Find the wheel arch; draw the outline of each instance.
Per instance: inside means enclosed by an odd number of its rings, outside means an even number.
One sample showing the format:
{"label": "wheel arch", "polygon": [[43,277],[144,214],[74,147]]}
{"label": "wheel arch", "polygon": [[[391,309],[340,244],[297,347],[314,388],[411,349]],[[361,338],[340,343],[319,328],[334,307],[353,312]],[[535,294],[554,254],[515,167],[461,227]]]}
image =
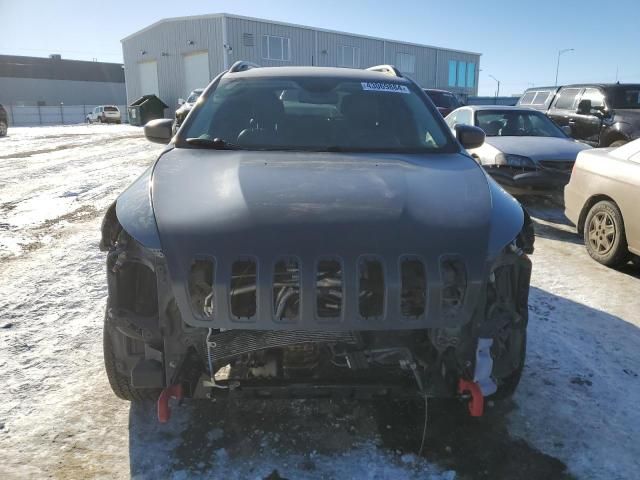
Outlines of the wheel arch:
{"label": "wheel arch", "polygon": [[[623,225],[624,227],[624,216],[620,207],[616,201],[611,197],[607,195],[603,194],[598,194],[590,197],[585,203],[580,213],[577,226],[577,230],[580,235],[583,236],[584,227],[587,216],[592,207],[596,204],[601,201],[608,201],[614,204],[620,211],[622,217]],[[625,228],[626,231],[626,225]]]}

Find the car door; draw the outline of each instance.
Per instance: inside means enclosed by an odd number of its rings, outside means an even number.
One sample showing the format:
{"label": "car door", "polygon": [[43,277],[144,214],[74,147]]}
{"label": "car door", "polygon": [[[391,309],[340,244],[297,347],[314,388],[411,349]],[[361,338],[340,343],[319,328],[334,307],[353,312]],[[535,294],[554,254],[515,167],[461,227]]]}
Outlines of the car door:
{"label": "car door", "polygon": [[[584,89],[579,87],[570,87],[566,88],[562,88],[558,93],[547,115],[560,127],[571,126],[570,123],[575,116],[577,111],[577,100]],[[571,137],[577,138],[574,134],[572,129]]]}
{"label": "car door", "polygon": [[600,89],[593,87],[587,87],[583,92],[578,103],[578,106],[582,100],[589,100],[591,103],[591,111],[587,113],[577,110],[575,114],[570,117],[569,124],[574,138],[581,140],[593,146],[598,146],[602,122],[602,113],[605,108],[605,99],[604,94]]}

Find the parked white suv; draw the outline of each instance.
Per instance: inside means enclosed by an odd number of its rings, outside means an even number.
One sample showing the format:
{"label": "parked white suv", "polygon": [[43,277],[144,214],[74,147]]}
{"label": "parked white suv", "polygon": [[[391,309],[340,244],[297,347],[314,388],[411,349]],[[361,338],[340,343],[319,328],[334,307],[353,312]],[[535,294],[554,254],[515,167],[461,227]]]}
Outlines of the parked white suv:
{"label": "parked white suv", "polygon": [[92,123],[96,122],[101,123],[114,123],[121,124],[121,114],[117,106],[109,105],[95,107],[86,117],[86,123]]}

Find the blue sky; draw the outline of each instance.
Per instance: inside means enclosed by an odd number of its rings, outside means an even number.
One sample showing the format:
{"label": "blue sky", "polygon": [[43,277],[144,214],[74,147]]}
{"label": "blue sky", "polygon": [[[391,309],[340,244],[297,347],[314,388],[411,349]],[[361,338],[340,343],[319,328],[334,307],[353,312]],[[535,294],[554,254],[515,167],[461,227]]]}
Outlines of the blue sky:
{"label": "blue sky", "polygon": [[519,93],[530,86],[554,84],[557,50],[567,48],[576,49],[562,56],[559,83],[616,81],[616,69],[621,82],[640,82],[640,4],[635,0],[617,0],[614,5],[601,1],[539,0],[528,2],[521,1],[459,0],[452,2],[421,0],[367,1],[249,0],[220,1],[192,0],[154,1],[88,0],[0,0],[0,20],[2,27],[1,53],[22,55],[45,56],[50,53],[60,53],[66,58],[108,61],[121,61],[121,38],[162,18],[222,12],[234,13],[357,33],[478,52],[482,53],[479,94],[495,94],[496,83],[489,74],[501,80],[501,94]]}

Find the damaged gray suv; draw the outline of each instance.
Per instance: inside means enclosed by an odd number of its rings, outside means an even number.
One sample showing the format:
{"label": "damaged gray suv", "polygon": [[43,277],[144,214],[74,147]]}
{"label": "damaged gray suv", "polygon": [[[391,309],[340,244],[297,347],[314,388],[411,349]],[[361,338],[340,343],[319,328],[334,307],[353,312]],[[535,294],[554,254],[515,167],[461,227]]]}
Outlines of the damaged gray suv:
{"label": "damaged gray suv", "polygon": [[104,328],[104,352],[107,375],[116,396],[128,400],[157,399],[160,422],[169,419],[169,397],[211,398],[220,395],[269,397],[345,395],[351,397],[397,396],[462,398],[472,415],[481,415],[485,396],[509,396],[517,386],[524,365],[533,233],[531,221],[519,203],[492,181],[464,149],[477,147],[485,140],[482,131],[470,126],[458,126],[454,136],[422,89],[390,65],[364,70],[310,67],[261,68],[239,61],[208,85],[192,112],[173,139],[170,119],[155,120],[144,127],[148,140],[168,144],[156,162],[116,199],[103,220],[101,247],[107,253],[108,302]]}

